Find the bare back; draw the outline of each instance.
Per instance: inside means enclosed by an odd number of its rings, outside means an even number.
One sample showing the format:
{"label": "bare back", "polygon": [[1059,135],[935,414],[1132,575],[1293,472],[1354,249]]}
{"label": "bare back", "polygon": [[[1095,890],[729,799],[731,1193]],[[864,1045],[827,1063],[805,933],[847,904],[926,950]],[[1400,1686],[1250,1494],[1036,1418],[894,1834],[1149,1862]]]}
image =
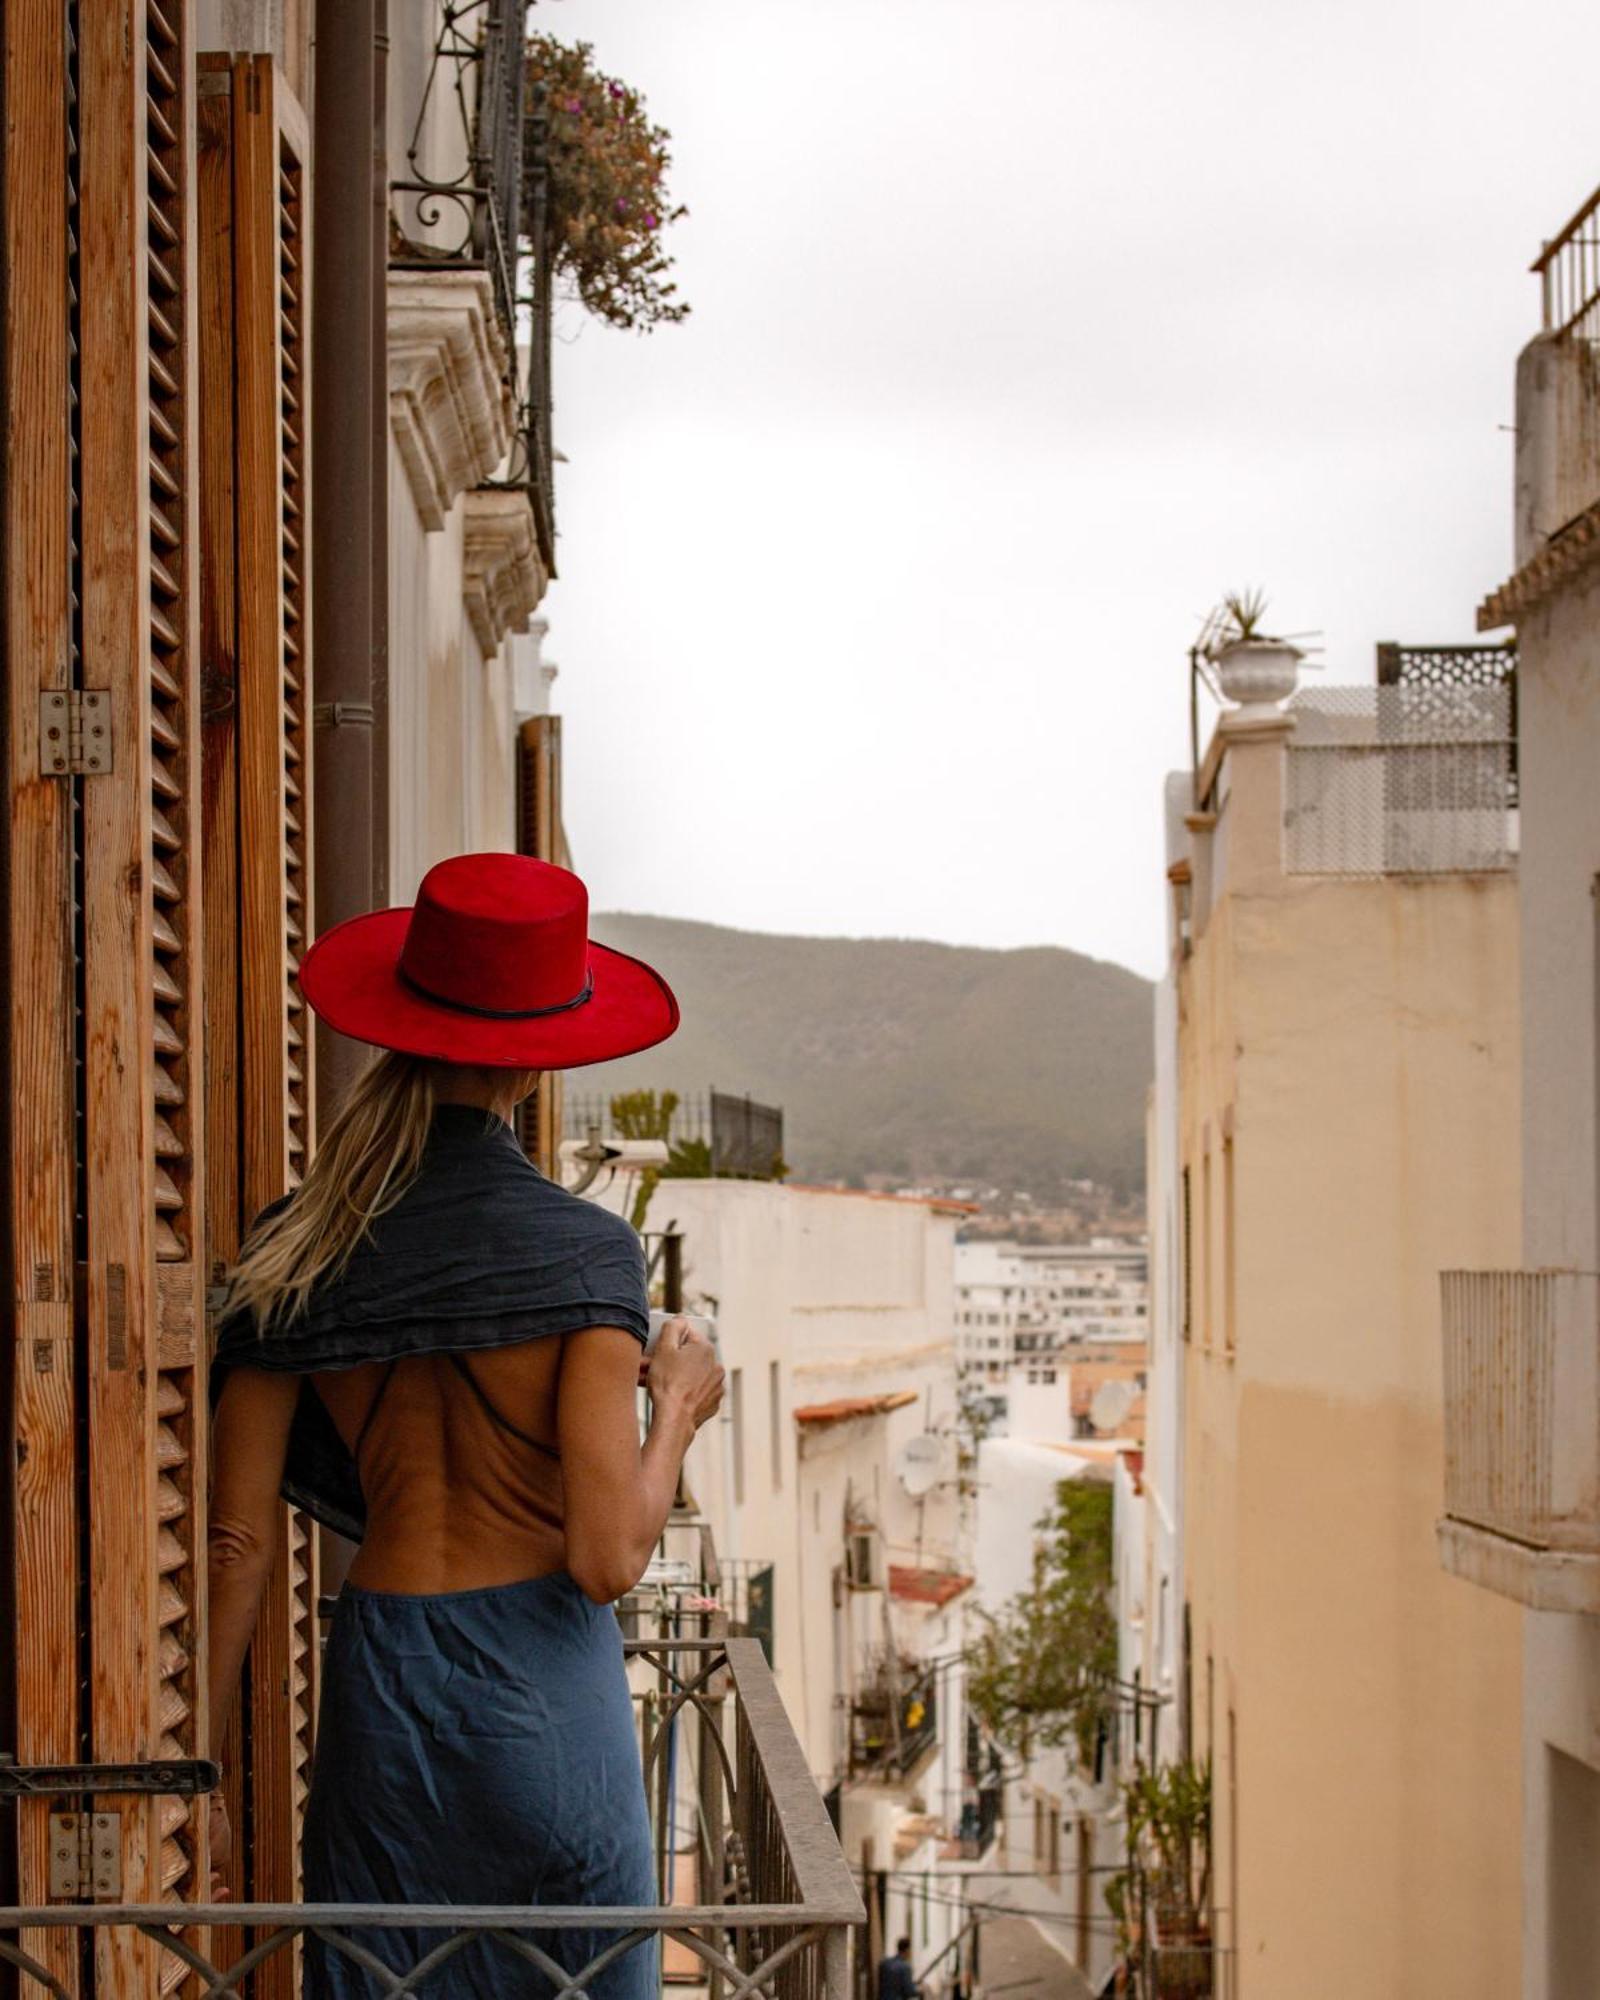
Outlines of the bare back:
{"label": "bare back", "polygon": [[313,1382],[358,1468],[367,1507],[367,1533],[351,1571],[351,1580],[363,1588],[410,1594],[488,1587],[561,1569],[566,1563],[564,1488],[558,1444],[558,1394],[565,1337],[546,1338],[467,1355],[427,1354],[313,1375]]}

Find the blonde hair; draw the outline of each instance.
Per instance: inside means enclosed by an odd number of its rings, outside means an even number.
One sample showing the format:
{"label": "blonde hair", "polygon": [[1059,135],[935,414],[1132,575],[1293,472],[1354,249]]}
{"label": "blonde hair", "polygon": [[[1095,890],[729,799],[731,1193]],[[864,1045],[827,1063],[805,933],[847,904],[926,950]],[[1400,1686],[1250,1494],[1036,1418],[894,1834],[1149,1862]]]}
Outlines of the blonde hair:
{"label": "blonde hair", "polygon": [[436,1102],[436,1084],[443,1076],[473,1073],[504,1086],[496,1095],[504,1117],[534,1087],[537,1071],[491,1071],[382,1050],[368,1065],[322,1133],[302,1181],[287,1204],[253,1233],[228,1277],[219,1313],[248,1309],[260,1333],[280,1331],[303,1310],[316,1283],[341,1273],[373,1220],[397,1203],[419,1172]]}

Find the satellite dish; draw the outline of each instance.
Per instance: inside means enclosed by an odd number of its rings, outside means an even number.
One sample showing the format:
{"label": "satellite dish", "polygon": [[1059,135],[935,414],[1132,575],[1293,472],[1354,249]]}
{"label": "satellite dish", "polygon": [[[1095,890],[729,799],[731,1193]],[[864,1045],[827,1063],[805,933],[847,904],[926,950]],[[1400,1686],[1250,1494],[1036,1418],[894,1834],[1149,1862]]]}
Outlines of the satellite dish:
{"label": "satellite dish", "polygon": [[922,1498],[938,1483],[942,1469],[943,1453],[939,1439],[929,1434],[921,1434],[908,1439],[896,1455],[894,1470],[905,1492],[912,1498]]}
{"label": "satellite dish", "polygon": [[1116,1431],[1128,1416],[1136,1396],[1135,1386],[1127,1380],[1111,1379],[1101,1384],[1095,1392],[1089,1406],[1090,1420],[1096,1430],[1104,1433]]}

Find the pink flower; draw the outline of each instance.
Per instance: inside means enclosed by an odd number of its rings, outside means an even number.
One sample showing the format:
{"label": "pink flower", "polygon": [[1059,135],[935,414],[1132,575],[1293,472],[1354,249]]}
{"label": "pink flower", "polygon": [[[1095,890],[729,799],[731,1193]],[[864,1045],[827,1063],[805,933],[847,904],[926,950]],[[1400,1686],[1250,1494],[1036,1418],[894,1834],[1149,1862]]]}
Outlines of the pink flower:
{"label": "pink flower", "polygon": [[582,100],[576,97],[567,100],[566,109],[573,114],[579,114],[582,110]]}
{"label": "pink flower", "polygon": [[644,218],[645,228],[653,230],[658,226],[658,217],[653,213],[647,213]]}
{"label": "pink flower", "polygon": [[624,93],[622,86],[616,82],[612,82],[608,85],[609,93],[613,99],[619,99],[623,97]]}

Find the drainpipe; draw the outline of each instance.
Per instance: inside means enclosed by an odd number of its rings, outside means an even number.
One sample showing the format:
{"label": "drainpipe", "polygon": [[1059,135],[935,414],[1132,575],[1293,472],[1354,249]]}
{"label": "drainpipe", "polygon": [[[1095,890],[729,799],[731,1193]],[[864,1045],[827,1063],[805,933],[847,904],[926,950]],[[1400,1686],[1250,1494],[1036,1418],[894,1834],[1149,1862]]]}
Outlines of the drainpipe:
{"label": "drainpipe", "polygon": [[[386,790],[377,780],[379,737],[374,669],[382,660],[386,621],[386,501],[387,397],[383,386],[387,256],[375,218],[379,183],[387,182],[383,121],[383,0],[319,0],[316,14],[312,389],[312,543],[314,847],[313,921],[315,931],[374,907],[385,874]],[[364,1051],[317,1023],[315,1081],[322,1116],[336,1109],[365,1062]]]}
{"label": "drainpipe", "polygon": [[[315,23],[312,400],[313,931],[387,903],[387,279],[386,0],[317,0]],[[318,1023],[315,1027],[316,1095],[324,1119],[338,1108],[367,1058],[363,1049]],[[339,1590],[355,1553],[354,1545],[325,1529],[321,1532],[322,1588],[329,1598]]]}

